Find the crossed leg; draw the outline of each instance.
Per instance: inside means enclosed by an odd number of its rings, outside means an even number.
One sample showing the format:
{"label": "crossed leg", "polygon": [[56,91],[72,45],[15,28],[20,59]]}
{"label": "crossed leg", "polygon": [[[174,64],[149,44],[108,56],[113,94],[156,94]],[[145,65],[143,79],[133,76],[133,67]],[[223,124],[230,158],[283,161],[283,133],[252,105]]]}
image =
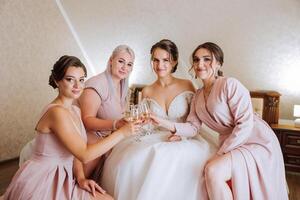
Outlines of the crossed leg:
{"label": "crossed leg", "polygon": [[227,183],[227,181],[231,179],[232,175],[232,163],[231,165],[232,159],[230,153],[226,153],[226,154],[214,158],[208,162],[205,168],[205,173],[206,185],[208,192],[209,198],[212,200],[218,200],[222,199],[227,200],[232,200],[233,198],[231,190]]}

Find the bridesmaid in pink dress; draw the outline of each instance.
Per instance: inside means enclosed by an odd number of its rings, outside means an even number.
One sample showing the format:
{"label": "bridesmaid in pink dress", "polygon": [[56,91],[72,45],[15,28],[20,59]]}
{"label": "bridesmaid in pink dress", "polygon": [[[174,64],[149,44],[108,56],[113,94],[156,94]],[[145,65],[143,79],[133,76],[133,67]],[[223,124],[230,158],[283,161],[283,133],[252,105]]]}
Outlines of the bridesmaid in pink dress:
{"label": "bridesmaid in pink dress", "polygon": [[[128,85],[128,79],[129,75],[132,70],[135,56],[134,52],[128,45],[118,45],[113,51],[107,63],[107,67],[105,71],[93,77],[86,81],[84,90],[79,100],[80,107],[82,112],[82,116],[83,122],[88,132],[88,143],[92,144],[108,136],[113,131],[125,125],[127,123],[123,118],[123,114],[126,108]],[[102,156],[84,165],[84,172],[87,177],[92,177],[94,180],[99,181],[105,156]]]}
{"label": "bridesmaid in pink dress", "polygon": [[[58,88],[58,96],[48,105],[43,110],[41,117],[36,126],[36,144],[30,159],[24,163],[16,173],[11,182],[4,195],[4,200],[12,200],[35,199],[41,200],[45,199],[65,200],[76,199],[113,199],[98,185],[94,181],[83,178],[84,177],[77,168],[82,166],[74,163],[87,162],[103,154],[124,138],[134,133],[138,126],[131,124],[126,125],[105,139],[98,142],[93,145],[86,145],[86,133],[80,117],[80,111],[76,106],[72,105],[73,100],[80,96],[84,85],[84,79],[86,76],[86,71],[85,67],[78,58],[71,56],[63,56],[54,64],[49,80],[49,84],[54,88]],[[82,190],[73,178],[73,168],[77,182],[81,182],[85,186]]]}
{"label": "bridesmaid in pink dress", "polygon": [[[288,199],[283,159],[280,145],[276,136],[266,122],[253,113],[249,91],[237,80],[233,78],[222,77],[220,69],[223,63],[223,53],[220,47],[213,43],[208,42],[198,46],[194,51],[192,55],[193,63],[192,67],[195,72],[195,77],[201,79],[203,83],[203,87],[197,91],[191,104],[191,109],[186,123],[174,123],[172,124],[157,118],[153,119],[174,131],[174,137],[185,136],[191,136],[196,135],[202,123],[204,123],[209,127],[220,134],[220,147],[216,154],[207,164],[205,170],[205,175],[207,188],[210,200],[225,200],[234,199],[243,200],[247,199],[262,200],[284,200]],[[232,189],[226,182],[231,179]]]}

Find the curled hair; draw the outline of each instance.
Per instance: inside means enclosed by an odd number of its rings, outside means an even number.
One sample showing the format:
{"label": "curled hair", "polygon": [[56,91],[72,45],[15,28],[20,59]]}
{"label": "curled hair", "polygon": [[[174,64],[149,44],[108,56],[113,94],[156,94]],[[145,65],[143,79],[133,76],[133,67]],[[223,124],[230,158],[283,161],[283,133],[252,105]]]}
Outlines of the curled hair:
{"label": "curled hair", "polygon": [[[224,61],[224,54],[222,50],[217,44],[210,42],[206,42],[200,45],[193,51],[192,56],[192,61],[194,57],[196,52],[200,49],[205,49],[209,51],[215,58],[218,63],[222,66]],[[217,73],[218,76],[223,76],[223,72],[219,69]]]}
{"label": "curled hair", "polygon": [[170,56],[171,59],[176,62],[176,64],[173,68],[171,72],[172,73],[174,73],[177,69],[178,63],[178,59],[179,55],[177,45],[176,47],[175,43],[170,40],[166,39],[163,39],[152,46],[150,52],[151,56],[151,60],[153,59],[153,55],[154,51],[158,48],[162,49],[168,52]]}
{"label": "curled hair", "polygon": [[49,77],[49,85],[53,87],[54,89],[58,87],[57,86],[56,82],[57,82],[63,79],[68,68],[72,66],[73,67],[78,67],[83,69],[85,77],[87,76],[87,71],[83,63],[76,57],[72,56],[65,55],[61,57],[60,57],[58,61],[53,65],[53,69],[51,70],[51,74]]}

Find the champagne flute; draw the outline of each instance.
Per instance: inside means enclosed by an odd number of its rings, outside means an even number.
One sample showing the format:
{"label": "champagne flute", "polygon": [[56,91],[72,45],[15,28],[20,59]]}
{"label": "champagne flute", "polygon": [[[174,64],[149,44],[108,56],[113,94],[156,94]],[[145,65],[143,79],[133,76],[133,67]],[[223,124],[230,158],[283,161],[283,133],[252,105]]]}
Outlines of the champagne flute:
{"label": "champagne flute", "polygon": [[123,119],[128,122],[132,122],[134,121],[133,119],[133,115],[135,115],[131,112],[134,112],[133,107],[134,109],[134,105],[129,105],[125,111],[123,113]]}
{"label": "champagne flute", "polygon": [[141,113],[139,105],[135,105],[132,110],[132,113],[133,121],[136,121],[140,119],[141,115]]}
{"label": "champagne flute", "polygon": [[143,115],[143,117],[146,121],[147,123],[145,129],[147,135],[150,135],[151,133],[151,129],[150,124],[151,126],[150,115],[150,109],[148,103],[145,101],[144,100],[141,104],[142,111]]}
{"label": "champagne flute", "polygon": [[[131,107],[131,112],[130,110],[132,121],[138,121],[141,117],[141,112],[142,114],[140,107],[140,105],[133,105],[135,106]],[[135,141],[140,142],[141,140],[140,141],[141,134],[139,133],[138,132],[135,138]]]}

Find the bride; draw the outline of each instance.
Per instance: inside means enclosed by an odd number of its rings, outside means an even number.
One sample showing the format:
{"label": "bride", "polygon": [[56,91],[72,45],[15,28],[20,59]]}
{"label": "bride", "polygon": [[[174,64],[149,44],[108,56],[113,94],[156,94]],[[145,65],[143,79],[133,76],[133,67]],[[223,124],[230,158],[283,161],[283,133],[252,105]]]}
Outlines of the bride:
{"label": "bride", "polygon": [[[203,173],[204,167],[207,161],[215,152],[215,148],[200,136],[196,139],[188,138],[178,138],[170,137],[170,131],[160,127],[154,127],[150,135],[142,136],[138,141],[133,137],[127,139],[115,146],[115,147],[105,162],[101,181],[104,189],[118,200],[163,200],[167,199],[178,200],[187,199],[191,200],[208,199],[207,195]],[[184,122],[189,112],[189,106],[195,90],[191,82],[187,80],[176,78],[171,74],[176,71],[178,63],[178,51],[176,46],[172,41],[164,39],[152,46],[151,51],[151,61],[153,69],[157,76],[157,80],[152,84],[144,88],[142,92],[143,101],[147,102],[153,114],[172,121],[180,122]],[[177,140],[173,142],[170,140]]]}

